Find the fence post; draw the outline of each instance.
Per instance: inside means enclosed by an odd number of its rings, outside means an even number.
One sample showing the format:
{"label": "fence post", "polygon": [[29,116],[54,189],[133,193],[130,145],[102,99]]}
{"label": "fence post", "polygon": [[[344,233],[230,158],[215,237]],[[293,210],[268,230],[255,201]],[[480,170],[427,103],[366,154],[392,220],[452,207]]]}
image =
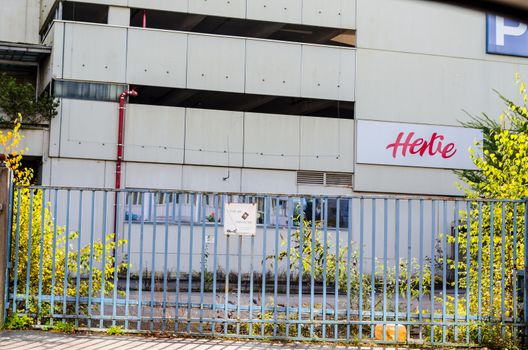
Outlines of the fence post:
{"label": "fence post", "polygon": [[5,319],[5,302],[6,300],[5,295],[6,277],[7,267],[8,237],[8,226],[9,190],[9,169],[0,166],[0,329],[3,328]]}
{"label": "fence post", "polygon": [[523,295],[524,307],[524,315],[525,329],[524,340],[525,344],[528,344],[528,197],[525,198],[524,219],[525,217],[524,224],[524,291]]}

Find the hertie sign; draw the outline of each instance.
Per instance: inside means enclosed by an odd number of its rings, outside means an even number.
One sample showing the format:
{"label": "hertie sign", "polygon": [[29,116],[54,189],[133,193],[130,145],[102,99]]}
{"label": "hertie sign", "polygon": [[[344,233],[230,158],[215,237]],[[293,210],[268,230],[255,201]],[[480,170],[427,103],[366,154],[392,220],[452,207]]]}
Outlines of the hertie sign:
{"label": "hertie sign", "polygon": [[368,121],[360,120],[357,124],[357,163],[368,164],[393,165],[453,169],[477,169],[469,156],[469,148],[475,148],[475,141],[482,141],[482,134],[479,130],[464,128],[417,124],[410,124]]}

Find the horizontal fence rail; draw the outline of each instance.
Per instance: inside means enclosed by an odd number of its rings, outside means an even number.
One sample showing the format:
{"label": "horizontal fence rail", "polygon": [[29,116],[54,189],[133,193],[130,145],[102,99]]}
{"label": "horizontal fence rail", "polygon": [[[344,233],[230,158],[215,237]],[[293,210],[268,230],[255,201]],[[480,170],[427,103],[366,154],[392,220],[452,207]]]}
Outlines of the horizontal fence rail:
{"label": "horizontal fence rail", "polygon": [[[129,332],[156,331],[195,335],[296,340],[312,340],[365,343],[458,344],[481,344],[496,338],[519,344],[526,339],[528,306],[526,201],[367,196],[347,197],[187,193],[172,191],[76,189],[43,187],[17,187],[12,189],[11,217],[7,261],[6,310],[9,315],[30,316],[39,327],[52,327],[59,322],[71,324],[78,328],[105,329],[118,326]],[[228,203],[255,204],[257,214],[255,235],[226,234],[224,212]]]}

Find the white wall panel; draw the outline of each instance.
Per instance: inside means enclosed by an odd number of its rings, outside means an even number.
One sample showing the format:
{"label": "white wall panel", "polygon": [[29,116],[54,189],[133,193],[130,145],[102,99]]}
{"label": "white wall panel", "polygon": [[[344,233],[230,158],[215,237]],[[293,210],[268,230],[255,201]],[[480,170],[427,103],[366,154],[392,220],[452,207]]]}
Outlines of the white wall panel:
{"label": "white wall panel", "polygon": [[112,160],[116,159],[117,153],[117,137],[118,103],[62,99],[62,117],[60,149],[60,157],[82,158]]}
{"label": "white wall panel", "polygon": [[50,181],[49,185],[54,186],[88,187],[97,188],[105,188],[106,165],[106,161],[58,158],[49,158],[50,168]]}
{"label": "white wall panel", "polygon": [[162,10],[166,11],[187,12],[189,4],[189,0],[128,0],[128,6],[138,8],[144,8]]}
{"label": "white wall panel", "polygon": [[194,13],[207,14],[216,16],[220,16],[240,18],[245,18],[246,14],[246,0],[189,0],[189,12]]}
{"label": "white wall panel", "polygon": [[454,173],[450,170],[427,169],[423,168],[399,167],[366,165],[356,164],[354,191],[359,192],[378,192],[410,194],[449,195],[464,195],[457,187],[456,184],[461,182]]}
{"label": "white wall panel", "polygon": [[498,118],[504,107],[493,89],[513,99],[518,99],[518,93],[515,83],[515,72],[525,72],[525,66],[513,64],[427,55],[367,50],[357,50],[358,68],[357,89],[356,118],[385,121],[448,125],[459,126],[459,121],[468,118],[464,111],[474,114],[484,113]]}
{"label": "white wall panel", "polygon": [[183,154],[185,129],[185,109],[159,106],[139,105],[129,105],[127,111],[125,127],[125,149],[124,160],[129,161],[159,162],[168,163],[183,163]]}
{"label": "white wall panel", "polygon": [[340,71],[340,48],[334,48],[324,47],[309,45],[302,45],[302,78],[301,95],[304,97],[337,100],[339,93]]}
{"label": "white wall panel", "polygon": [[245,40],[237,38],[229,38],[216,36],[200,35],[189,35],[188,72],[188,88],[208,90],[217,90],[235,92],[244,92],[244,78]]}
{"label": "white wall panel", "polygon": [[356,16],[357,7],[357,3],[356,5],[357,0],[345,0],[341,2],[341,20],[340,27],[345,28],[354,29],[356,28],[357,14]]}
{"label": "white wall panel", "polygon": [[337,172],[354,172],[354,147],[355,143],[354,130],[354,120],[347,120],[331,118],[301,117],[301,131],[300,168],[304,170],[334,171]]}
{"label": "white wall panel", "polygon": [[247,0],[247,18],[250,19],[263,20],[275,22],[292,23],[301,23],[302,13],[302,0]]}
{"label": "white wall panel", "polygon": [[[339,0],[303,0],[303,24],[330,27],[341,27],[343,14],[342,12],[343,8],[342,3],[347,1]],[[346,9],[347,11],[346,16],[352,16],[350,4]],[[351,24],[350,19],[342,23]]]}
{"label": "white wall panel", "polygon": [[187,109],[186,116],[185,164],[206,164],[220,166],[242,166],[243,154],[243,112],[237,112],[195,109]]}
{"label": "white wall panel", "polygon": [[286,169],[299,169],[299,149],[300,137],[299,133],[300,117],[251,113],[245,113],[244,138],[244,167]]}
{"label": "white wall panel", "polygon": [[150,188],[157,189],[161,189],[174,190],[181,189],[182,171],[182,165],[154,164],[127,162],[125,165],[125,172],[124,183],[126,188],[146,189]]}
{"label": "white wall panel", "polygon": [[199,166],[190,166],[186,165],[183,167],[182,184],[182,189],[192,191],[221,192],[240,192],[240,175],[241,170],[236,168],[207,167]]}
{"label": "white wall panel", "polygon": [[134,29],[129,27],[128,32],[128,47],[127,82],[134,84],[139,84],[155,86],[174,87],[181,88],[186,86],[187,46],[187,34],[156,30]]}
{"label": "white wall panel", "polygon": [[339,53],[340,58],[340,62],[339,95],[337,99],[347,101],[355,101],[356,79],[356,50],[346,49],[341,49]]}
{"label": "white wall panel", "polygon": [[287,194],[293,194],[297,193],[296,178],[296,171],[282,171],[253,169],[242,169],[242,179],[241,192],[246,193],[264,193]]}
{"label": "white wall panel", "polygon": [[54,22],[52,32],[48,34],[49,40],[49,44],[52,44],[53,46],[51,57],[51,66],[52,64],[51,72],[53,78],[60,79],[63,77],[64,51],[64,43],[65,27],[65,23],[59,22]]}
{"label": "white wall panel", "polygon": [[86,80],[113,82],[125,82],[127,32],[127,28],[112,27],[67,23],[65,30],[64,67],[64,78]]}
{"label": "white wall panel", "polygon": [[62,118],[63,112],[62,114],[63,109],[62,104],[63,100],[59,98],[59,106],[57,110],[57,115],[50,121],[49,144],[48,155],[51,157],[58,157],[59,155],[60,146],[61,138]]}
{"label": "white wall panel", "polygon": [[131,12],[130,8],[118,7],[114,6],[110,6],[108,12],[108,24],[114,25],[125,26],[129,26],[130,24],[130,18]]}
{"label": "white wall panel", "polygon": [[300,96],[301,66],[301,44],[294,44],[277,42],[258,40],[247,40],[247,52],[246,65],[247,69],[246,78],[246,92],[251,93],[287,96]]}
{"label": "white wall panel", "polygon": [[0,0],[1,21],[0,22],[0,41],[27,43],[39,43],[39,13],[40,7],[39,0]]}

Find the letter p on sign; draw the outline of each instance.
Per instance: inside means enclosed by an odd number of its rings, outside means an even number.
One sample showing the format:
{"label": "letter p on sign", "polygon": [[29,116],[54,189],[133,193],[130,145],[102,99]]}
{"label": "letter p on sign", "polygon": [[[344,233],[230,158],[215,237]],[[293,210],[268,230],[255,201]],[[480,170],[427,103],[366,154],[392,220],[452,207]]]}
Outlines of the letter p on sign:
{"label": "letter p on sign", "polygon": [[487,15],[487,53],[494,54],[508,55],[528,57],[528,27],[526,24],[499,16],[493,15]]}

